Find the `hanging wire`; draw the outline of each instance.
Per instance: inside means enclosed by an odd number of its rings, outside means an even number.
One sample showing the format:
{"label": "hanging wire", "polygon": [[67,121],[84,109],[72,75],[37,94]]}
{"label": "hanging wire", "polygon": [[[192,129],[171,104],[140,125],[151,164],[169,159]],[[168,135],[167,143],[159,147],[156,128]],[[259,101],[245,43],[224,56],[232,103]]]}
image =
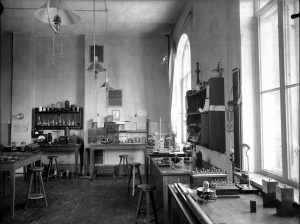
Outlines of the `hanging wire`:
{"label": "hanging wire", "polygon": [[[105,81],[106,85],[105,87],[106,103],[106,116],[108,113],[108,84],[107,69],[107,64],[105,63],[104,62],[105,66]],[[105,6],[106,16],[105,20],[106,18],[105,23],[106,27],[105,30],[106,28],[105,32],[107,36],[108,22],[108,14],[106,0],[104,0]],[[104,58],[103,59],[104,61]]]}
{"label": "hanging wire", "polygon": [[53,32],[52,37],[52,62],[54,66],[55,62],[54,57],[55,51],[55,45],[54,47],[55,43],[55,36]]}
{"label": "hanging wire", "polygon": [[64,56],[64,50],[63,47],[64,49],[63,42],[63,38],[61,35],[60,49],[59,57],[63,58]]}
{"label": "hanging wire", "polygon": [[95,72],[95,0],[93,2],[93,49],[94,47],[93,52],[93,72],[95,76],[96,79],[97,77],[97,76]]}
{"label": "hanging wire", "polygon": [[98,102],[97,104],[98,98],[98,92],[97,77],[95,69],[95,65],[96,61],[95,56],[96,56],[95,51],[95,0],[93,2],[93,72],[96,83],[95,81],[95,94],[96,92],[95,101],[95,112],[94,116],[95,120],[97,120],[98,106]]}

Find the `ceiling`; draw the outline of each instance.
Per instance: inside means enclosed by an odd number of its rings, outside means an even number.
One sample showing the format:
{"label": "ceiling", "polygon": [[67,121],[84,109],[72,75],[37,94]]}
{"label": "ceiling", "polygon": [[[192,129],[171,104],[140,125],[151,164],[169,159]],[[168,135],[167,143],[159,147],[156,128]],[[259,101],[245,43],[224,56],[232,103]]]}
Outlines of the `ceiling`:
{"label": "ceiling", "polygon": [[[106,0],[107,12],[105,10],[105,5],[104,0],[95,0],[96,7],[95,18],[96,35],[131,35],[136,36],[147,35],[162,35],[170,33],[183,7],[186,0]],[[46,4],[47,0],[0,0],[4,6],[4,10],[1,19],[1,32],[30,32],[39,35],[51,35],[52,31],[49,25],[38,20],[34,15],[35,10]],[[64,0],[69,8],[75,11],[81,17],[81,21],[76,24],[68,26],[61,26],[60,35],[72,35],[93,34],[93,0]]]}

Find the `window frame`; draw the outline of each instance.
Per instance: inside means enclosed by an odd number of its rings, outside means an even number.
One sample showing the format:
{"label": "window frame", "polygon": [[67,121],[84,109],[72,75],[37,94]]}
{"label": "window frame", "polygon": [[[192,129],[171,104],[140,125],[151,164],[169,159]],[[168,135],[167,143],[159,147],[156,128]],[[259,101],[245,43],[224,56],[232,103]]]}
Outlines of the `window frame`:
{"label": "window frame", "polygon": [[[287,105],[287,101],[286,97],[288,89],[295,86],[299,86],[299,81],[295,84],[286,84],[286,74],[287,70],[286,65],[287,61],[285,57],[286,51],[286,33],[284,32],[285,24],[287,17],[285,10],[285,2],[281,0],[271,0],[261,8],[259,6],[259,1],[254,1],[255,5],[254,6],[256,22],[255,25],[255,34],[257,38],[256,40],[257,46],[257,60],[256,62],[258,66],[257,71],[259,75],[255,78],[256,86],[256,90],[257,120],[258,133],[257,137],[258,154],[259,158],[258,167],[258,172],[271,178],[278,180],[294,187],[299,188],[299,182],[289,179],[289,173],[288,173],[290,169],[289,165],[288,150],[288,130]],[[281,123],[281,137],[282,165],[282,176],[276,174],[269,171],[263,169],[263,165],[264,159],[263,160],[262,137],[262,117],[261,110],[262,112],[261,98],[263,93],[277,91],[279,90],[280,96],[280,101]],[[261,72],[260,37],[260,17],[274,8],[272,7],[277,7],[278,13],[278,35],[279,57],[279,69],[280,87],[267,90],[261,90]]]}
{"label": "window frame", "polygon": [[[187,83],[189,90],[191,87],[191,54],[190,41],[188,35],[184,32],[180,37],[177,45],[177,49],[175,59],[174,67],[180,70],[174,72],[173,76],[179,75],[177,77],[173,77],[172,93],[172,104],[171,115],[172,113],[171,120],[172,125],[176,124],[176,131],[173,126],[172,129],[176,132],[177,138],[179,144],[183,144],[186,140],[183,138],[187,136],[186,123],[186,117],[185,96],[186,92],[185,87]],[[176,96],[181,99],[180,100],[177,105],[176,109],[180,108],[180,111],[173,111],[173,103]],[[184,67],[186,56],[189,61],[189,71],[185,71]],[[187,52],[190,55],[186,55]],[[180,62],[180,65],[176,64]],[[180,131],[177,130],[180,128]]]}

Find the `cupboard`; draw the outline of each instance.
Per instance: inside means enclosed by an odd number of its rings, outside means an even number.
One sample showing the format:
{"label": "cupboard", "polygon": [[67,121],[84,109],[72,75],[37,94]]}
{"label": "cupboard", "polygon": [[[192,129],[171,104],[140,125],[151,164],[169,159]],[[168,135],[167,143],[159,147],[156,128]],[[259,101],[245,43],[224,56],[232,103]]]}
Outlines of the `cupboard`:
{"label": "cupboard", "polygon": [[224,154],[226,149],[225,144],[225,117],[224,94],[224,78],[210,78],[204,88],[197,92],[191,93],[186,96],[187,104],[187,126],[189,130],[193,129],[194,132],[198,133],[199,137],[198,140],[198,144],[211,150],[217,151]]}

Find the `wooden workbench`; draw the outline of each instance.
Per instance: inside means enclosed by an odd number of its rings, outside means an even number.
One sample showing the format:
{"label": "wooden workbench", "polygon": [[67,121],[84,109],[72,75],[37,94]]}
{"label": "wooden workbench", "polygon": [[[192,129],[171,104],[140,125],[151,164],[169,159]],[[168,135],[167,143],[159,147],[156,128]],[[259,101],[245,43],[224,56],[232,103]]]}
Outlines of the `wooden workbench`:
{"label": "wooden workbench", "polygon": [[[155,197],[156,208],[158,212],[158,218],[160,223],[169,224],[168,213],[168,185],[179,182],[181,183],[190,184],[190,172],[195,170],[195,161],[187,163],[182,160],[174,167],[159,166],[157,161],[161,160],[161,157],[157,158],[150,158],[150,183],[156,186],[156,189],[154,193]],[[204,168],[211,168],[210,164],[204,163]]]}
{"label": "wooden workbench", "polygon": [[[169,192],[170,212],[169,216],[170,220],[170,224],[175,224],[179,223],[186,224],[199,224],[197,223],[206,224],[216,223],[229,224],[250,224],[254,223],[261,224],[299,224],[299,209],[298,212],[298,216],[292,217],[281,217],[276,214],[276,208],[263,208],[263,201],[261,196],[256,194],[240,194],[240,198],[220,198],[215,201],[208,201],[202,204],[197,204],[199,208],[197,212],[194,212],[187,203],[187,202],[173,186],[169,185]],[[256,213],[250,213],[250,200],[256,200]]]}
{"label": "wooden workbench", "polygon": [[19,160],[13,161],[0,161],[0,172],[4,171],[8,171],[10,174],[10,178],[12,190],[10,196],[9,201],[11,213],[11,218],[14,219],[15,198],[15,173],[17,169],[21,168],[34,163],[41,160],[41,157],[42,153],[40,152],[34,152],[36,153],[24,154],[22,157],[22,153],[20,153]]}

